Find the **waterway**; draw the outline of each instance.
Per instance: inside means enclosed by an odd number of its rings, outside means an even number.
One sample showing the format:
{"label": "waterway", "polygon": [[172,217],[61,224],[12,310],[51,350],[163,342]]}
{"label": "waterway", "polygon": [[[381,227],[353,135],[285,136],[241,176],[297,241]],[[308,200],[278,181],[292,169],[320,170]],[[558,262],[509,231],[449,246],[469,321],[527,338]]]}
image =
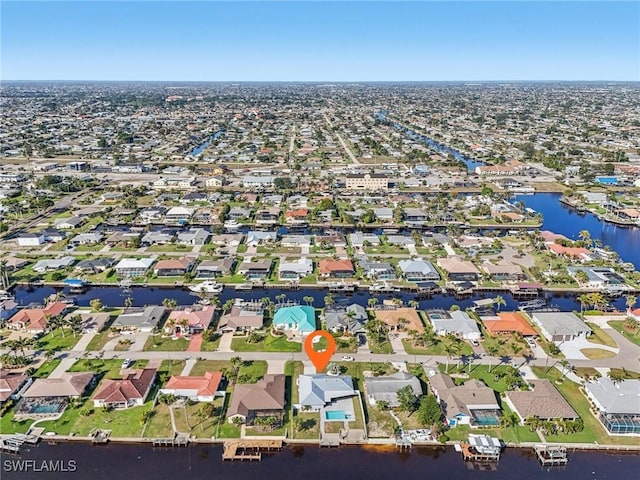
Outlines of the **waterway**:
{"label": "waterway", "polygon": [[522,201],[526,206],[535,210],[543,215],[543,221],[542,230],[548,230],[561,234],[573,240],[578,240],[580,231],[585,230],[589,231],[592,239],[601,241],[603,245],[608,245],[613,251],[617,252],[624,261],[633,263],[636,269],[640,269],[640,228],[628,227],[622,227],[602,220],[590,213],[579,214],[573,209],[558,202],[562,194],[556,193],[537,193],[533,195],[520,195],[515,197],[515,201]]}
{"label": "waterway", "polygon": [[[191,305],[199,300],[198,296],[184,288],[178,287],[132,287],[128,293],[117,287],[95,287],[78,294],[70,293],[69,288],[37,287],[18,286],[14,291],[16,302],[23,306],[32,303],[42,303],[49,295],[61,291],[67,296],[75,297],[78,306],[89,306],[89,302],[95,298],[100,299],[103,305],[110,307],[122,307],[129,296],[132,300],[132,306],[159,305],[166,298],[173,298],[180,305]],[[327,289],[302,289],[295,291],[271,288],[267,289],[260,288],[247,291],[237,291],[232,287],[226,287],[219,296],[221,304],[230,299],[237,298],[248,300],[259,300],[267,296],[277,304],[276,296],[284,294],[288,300],[305,303],[304,297],[313,297],[313,307],[323,307]],[[458,305],[462,309],[473,306],[473,300],[496,297],[497,293],[478,295],[458,300],[454,296],[438,294],[430,298],[417,299],[414,293],[398,292],[391,294],[375,294],[381,304],[385,299],[399,298],[406,304],[411,300],[418,300],[418,309],[442,309],[449,310],[451,306]],[[580,306],[573,295],[548,295],[548,303],[565,311],[580,310]],[[366,307],[372,295],[365,291],[357,291],[349,295],[332,293],[335,302],[348,304],[356,303]],[[519,304],[509,293],[500,293],[507,303],[502,310],[515,310]],[[619,309],[624,309],[625,298],[618,298],[610,303]]]}
{"label": "waterway", "polygon": [[[542,468],[530,450],[506,449],[495,471],[479,471],[471,468],[452,447],[415,447],[411,453],[398,453],[392,450],[378,448],[344,447],[337,449],[320,449],[315,446],[303,446],[288,447],[276,454],[263,457],[262,462],[223,462],[221,458],[222,446],[197,445],[185,448],[163,449],[137,444],[109,444],[105,446],[93,446],[81,443],[60,443],[54,446],[44,443],[23,452],[20,456],[4,455],[2,461],[2,480],[80,479],[107,480],[125,477],[132,480],[188,478],[192,480],[208,479],[230,479],[237,480],[300,479],[315,480],[361,478],[378,480],[405,478],[458,479],[463,480],[489,478],[493,480],[574,479],[603,480],[635,477],[640,467],[640,456],[594,452],[569,452],[569,464],[561,468]],[[43,461],[47,465],[55,465],[74,471],[42,472]],[[16,472],[21,464],[28,471]],[[33,460],[33,464],[18,461]]]}
{"label": "waterway", "polygon": [[394,122],[391,122],[386,118],[387,110],[380,110],[375,115],[377,119],[383,122],[390,122],[391,125],[398,130],[404,133],[413,140],[422,142],[438,153],[445,155],[451,154],[457,160],[465,164],[469,171],[475,171],[475,167],[487,165],[483,162],[467,156],[455,149],[447,145],[438,142],[433,139],[412,130],[404,126]]}
{"label": "waterway", "polygon": [[190,151],[187,155],[196,156],[203,152],[212,142],[214,140],[224,134],[226,132],[223,130],[219,130],[212,135],[206,140]]}

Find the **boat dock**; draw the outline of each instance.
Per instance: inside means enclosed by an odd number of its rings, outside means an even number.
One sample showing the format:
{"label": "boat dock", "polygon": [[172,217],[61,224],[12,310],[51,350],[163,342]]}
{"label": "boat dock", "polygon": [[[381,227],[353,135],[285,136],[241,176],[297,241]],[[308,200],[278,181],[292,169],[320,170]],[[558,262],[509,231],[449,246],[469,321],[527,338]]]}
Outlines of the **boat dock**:
{"label": "boat dock", "polygon": [[111,430],[94,429],[90,432],[90,436],[92,439],[92,444],[106,444],[109,440],[111,434]]}
{"label": "boat dock", "polygon": [[462,453],[464,461],[468,461],[484,463],[498,462],[502,448],[502,444],[499,439],[485,435],[468,434],[468,442],[460,442],[459,449]]}
{"label": "boat dock", "polygon": [[152,444],[155,447],[186,447],[189,442],[189,434],[176,433],[173,438],[159,438],[153,439]]}
{"label": "boat dock", "polygon": [[538,459],[543,466],[562,466],[566,465],[568,461],[566,446],[537,445],[534,450]]}
{"label": "boat dock", "polygon": [[271,452],[280,451],[283,446],[282,440],[229,440],[224,443],[224,447],[221,459],[233,461],[237,460],[244,461],[261,461],[263,451],[264,452]]}

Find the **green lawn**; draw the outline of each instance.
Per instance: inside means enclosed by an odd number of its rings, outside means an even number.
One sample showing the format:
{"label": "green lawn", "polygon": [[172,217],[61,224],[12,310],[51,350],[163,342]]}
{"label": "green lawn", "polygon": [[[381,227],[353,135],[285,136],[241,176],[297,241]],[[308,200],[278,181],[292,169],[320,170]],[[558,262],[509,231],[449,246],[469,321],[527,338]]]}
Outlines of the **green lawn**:
{"label": "green lawn", "polygon": [[353,337],[339,337],[335,338],[337,350],[338,353],[356,353],[357,351],[356,339]]}
{"label": "green lawn", "polygon": [[76,337],[69,331],[62,332],[62,329],[59,328],[51,331],[37,341],[38,348],[45,350],[62,351],[67,350],[71,350],[80,339],[80,335],[76,334]]}
{"label": "green lawn", "polygon": [[172,376],[180,375],[184,368],[187,361],[181,360],[171,360],[167,359],[162,361],[160,366],[158,370],[158,375],[167,374],[169,377]]}
{"label": "green lawn", "polygon": [[189,341],[182,337],[176,338],[164,335],[153,335],[153,334],[148,337],[143,350],[146,351],[186,351],[189,344]]}
{"label": "green lawn", "polygon": [[580,350],[588,359],[593,360],[606,359],[615,357],[616,355],[615,353],[610,351],[599,348],[586,348]]}
{"label": "green lawn", "polygon": [[299,342],[288,342],[285,335],[279,336],[273,336],[270,332],[265,335],[264,340],[254,343],[248,343],[248,337],[233,337],[231,347],[233,351],[240,352],[300,352],[302,348],[302,344]]}
{"label": "green lawn", "polygon": [[587,337],[590,342],[607,346],[616,348],[617,345],[613,338],[595,323],[586,322],[593,332],[591,336]]}
{"label": "green lawn", "polygon": [[590,404],[588,400],[581,391],[579,385],[565,378],[561,383],[556,383],[562,379],[562,374],[555,368],[548,369],[544,367],[532,367],[534,374],[540,378],[546,378],[554,382],[556,387],[579,415],[582,419],[584,423],[584,431],[570,435],[550,435],[545,438],[550,442],[579,442],[592,443],[596,441],[601,444],[637,444],[637,438],[631,438],[607,435],[605,429],[591,412],[590,408]]}
{"label": "green lawn", "polygon": [[216,351],[218,350],[221,338],[221,335],[217,335],[214,339],[210,341],[206,339],[208,335],[204,334],[203,335],[203,340],[201,346],[201,351]]}
{"label": "green lawn", "polygon": [[57,358],[55,359],[51,359],[46,361],[34,372],[33,376],[37,378],[44,378],[48,377],[55,368],[61,363],[61,359]]}
{"label": "green lawn", "polygon": [[86,350],[89,351],[100,351],[104,348],[108,341],[112,339],[110,330],[108,329],[95,334],[92,338],[88,344]]}
{"label": "green lawn", "polygon": [[[443,341],[439,341],[433,345],[426,347],[413,345],[411,339],[402,339],[403,345],[407,354],[412,355],[447,355],[444,351],[444,345]],[[460,352],[457,356],[464,355],[471,355],[473,351],[472,347],[464,341],[458,341]]]}
{"label": "green lawn", "polygon": [[[117,379],[123,378],[120,373],[122,364],[122,360],[114,359],[91,359],[80,359],[71,366],[68,371],[73,372],[82,372],[91,371],[99,374],[103,374],[104,378]],[[146,366],[149,360],[136,360],[130,368],[142,368]]]}
{"label": "green lawn", "polygon": [[[246,361],[240,366],[238,377],[238,383],[254,383],[263,377],[267,371],[267,361]],[[224,369],[231,369],[231,364],[229,361],[213,360],[198,360],[190,372],[191,375],[196,376],[202,375],[206,372],[211,371],[221,371]]]}
{"label": "green lawn", "polygon": [[301,418],[302,424],[301,429],[293,432],[293,438],[300,439],[320,439],[320,432],[319,428],[320,424],[319,412],[298,412],[295,417]]}
{"label": "green lawn", "polygon": [[367,404],[368,420],[368,436],[371,438],[387,438],[393,435],[395,429],[397,424],[396,422],[388,411],[382,411],[375,407],[369,406]]}
{"label": "green lawn", "polygon": [[[505,365],[493,365],[489,373],[489,365],[484,365],[472,364],[469,378],[474,378],[482,381],[489,387],[495,391],[501,393],[507,390],[507,385],[504,378],[497,378],[495,373],[502,372],[508,372],[512,367]],[[461,365],[457,369],[454,361],[453,363],[450,363],[448,373],[463,373],[467,374],[470,369]],[[446,365],[440,363],[439,368],[440,372],[445,372]]]}
{"label": "green lawn", "polygon": [[637,345],[640,345],[640,326],[635,330],[630,330],[625,327],[625,321],[611,321],[607,323],[624,336],[629,340]]}
{"label": "green lawn", "polygon": [[369,337],[369,345],[371,353],[378,354],[393,354],[393,349],[391,343],[388,339],[380,343]]}
{"label": "green lawn", "polygon": [[12,408],[0,418],[0,433],[4,434],[17,433],[26,433],[31,425],[35,421],[32,419],[18,421],[14,420],[14,408]]}
{"label": "green lawn", "polygon": [[149,438],[168,438],[173,437],[173,433],[168,406],[166,404],[158,403],[152,411],[152,415],[143,433],[144,437]]}

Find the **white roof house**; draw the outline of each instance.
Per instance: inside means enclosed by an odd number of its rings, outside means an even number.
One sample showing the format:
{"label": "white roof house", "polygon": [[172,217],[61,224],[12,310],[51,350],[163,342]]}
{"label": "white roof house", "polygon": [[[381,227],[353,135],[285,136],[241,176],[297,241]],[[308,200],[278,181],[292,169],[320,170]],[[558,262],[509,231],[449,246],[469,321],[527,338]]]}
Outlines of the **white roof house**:
{"label": "white roof house", "polygon": [[535,312],[531,314],[532,321],[539,326],[542,333],[548,341],[557,342],[570,341],[578,337],[586,337],[591,334],[591,328],[571,312]]}
{"label": "white roof house", "polygon": [[318,409],[323,407],[335,400],[354,396],[356,393],[353,386],[353,382],[350,376],[332,376],[321,374],[315,375],[300,375],[298,378],[299,400],[299,405]]}
{"label": "white roof house", "polygon": [[444,336],[449,334],[453,334],[464,339],[471,340],[480,340],[481,334],[477,324],[465,311],[456,311],[427,313],[429,320],[433,327],[434,331],[437,335]]}

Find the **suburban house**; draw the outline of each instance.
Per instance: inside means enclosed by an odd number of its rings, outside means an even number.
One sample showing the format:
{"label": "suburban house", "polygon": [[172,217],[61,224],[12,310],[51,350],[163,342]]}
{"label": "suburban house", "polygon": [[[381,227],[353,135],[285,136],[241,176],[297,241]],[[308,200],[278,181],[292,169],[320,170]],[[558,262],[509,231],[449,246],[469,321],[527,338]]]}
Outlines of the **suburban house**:
{"label": "suburban house", "polygon": [[269,207],[271,208],[260,209],[256,212],[255,219],[255,223],[258,225],[273,225],[277,224],[279,219],[280,213],[280,209],[276,207]]}
{"label": "suburban house", "polygon": [[235,386],[229,408],[227,412],[228,422],[231,423],[237,418],[247,425],[254,425],[256,418],[261,418],[276,417],[281,423],[284,416],[286,403],[285,398],[285,375],[279,374],[266,374],[262,380],[254,384],[238,384]]}
{"label": "suburban house", "polygon": [[18,310],[18,304],[11,298],[7,298],[0,301],[0,324],[2,324],[7,320],[13,316]]}
{"label": "suburban house", "polygon": [[62,218],[55,220],[54,224],[56,228],[65,229],[74,229],[79,227],[86,221],[82,218],[78,217],[70,217],[68,218]]}
{"label": "suburban house", "polygon": [[97,244],[103,241],[104,235],[100,232],[90,232],[86,233],[82,233],[77,235],[71,239],[69,243],[76,246],[81,245],[92,245]]}
{"label": "suburban house", "polygon": [[330,259],[322,259],[318,264],[318,269],[319,277],[326,278],[346,278],[353,277],[355,273],[354,267],[352,261],[349,259],[342,259],[338,260]]}
{"label": "suburban house", "polygon": [[572,312],[533,312],[531,315],[533,322],[540,327],[541,332],[548,341],[557,342],[571,341],[576,338],[589,336],[592,332],[589,326],[588,326]]}
{"label": "suburban house", "polygon": [[359,264],[365,276],[371,279],[388,280],[394,280],[396,277],[395,268],[389,262],[377,261],[371,261],[365,255],[359,260]]}
{"label": "suburban house", "polygon": [[155,275],[159,277],[168,276],[183,276],[190,271],[194,263],[194,259],[191,257],[183,257],[179,258],[171,258],[157,261],[153,269]]}
{"label": "suburban house", "polygon": [[119,315],[113,323],[112,327],[124,333],[129,332],[151,332],[166,315],[167,309],[162,306],[148,306],[146,307],[131,307],[126,309],[123,313]]}
{"label": "suburban house", "polygon": [[448,279],[453,282],[464,281],[473,281],[478,280],[480,273],[473,263],[463,260],[459,257],[451,257],[439,258],[437,261],[438,266],[447,273]]}
{"label": "suburban house", "polygon": [[261,302],[247,302],[241,301],[232,306],[231,310],[220,318],[218,325],[218,331],[227,332],[245,332],[257,329],[262,328],[264,320],[264,308]]}
{"label": "suburban house", "polygon": [[309,306],[292,306],[279,308],[275,312],[273,322],[273,326],[277,329],[291,334],[295,336],[304,336],[316,330],[315,309]]}
{"label": "suburban house", "polygon": [[548,250],[557,255],[566,257],[585,262],[593,259],[593,254],[587,249],[583,247],[566,247],[562,245],[555,243],[546,243]]}
{"label": "suburban house", "polygon": [[208,328],[213,318],[216,308],[213,306],[199,306],[196,305],[182,309],[176,309],[171,311],[164,325],[165,332],[178,336],[202,332]]}
{"label": "suburban house", "polygon": [[94,312],[90,310],[75,310],[65,316],[66,320],[76,315],[80,316],[82,329],[82,333],[96,333],[100,331],[109,320],[110,316],[109,312]]}
{"label": "suburban house", "polygon": [[167,383],[159,392],[161,394],[172,395],[178,397],[183,397],[195,402],[213,402],[216,397],[224,397],[226,392],[221,386],[222,380],[222,372],[207,372],[200,376],[172,376]]}
{"label": "suburban house", "polygon": [[482,264],[482,268],[489,276],[491,280],[499,282],[504,281],[517,281],[526,280],[526,276],[519,265],[509,263],[503,264],[505,263],[494,264],[487,261]]}
{"label": "suburban house", "polygon": [[615,272],[613,268],[595,267],[577,267],[569,266],[567,269],[568,274],[575,279],[582,286],[595,289],[603,289],[608,286],[624,286],[624,279]]}
{"label": "suburban house", "polygon": [[509,391],[505,392],[506,401],[512,411],[519,415],[522,425],[527,418],[536,417],[543,421],[556,419],[567,420],[574,420],[580,417],[563,396],[558,391],[552,383],[546,379],[538,380],[527,380],[532,389],[527,391]]}
{"label": "suburban house", "polygon": [[385,402],[389,407],[394,408],[400,406],[397,395],[399,390],[408,386],[416,396],[422,396],[423,393],[420,381],[417,377],[407,372],[399,372],[391,375],[375,377],[365,377],[364,382],[367,399],[370,405],[375,406],[380,401]]}
{"label": "suburban house", "polygon": [[85,273],[90,273],[92,274],[104,272],[110,268],[115,264],[115,260],[107,257],[98,257],[94,258],[82,260],[75,265],[74,270]]}
{"label": "suburban house", "polygon": [[346,307],[336,306],[334,305],[325,309],[324,320],[326,329],[334,333],[345,332],[354,335],[363,334],[367,331],[364,326],[368,319],[367,313],[364,307],[355,303]]}
{"label": "suburban house", "polygon": [[34,272],[40,273],[44,273],[50,271],[64,269],[74,264],[76,259],[72,256],[63,256],[63,257],[52,259],[43,259],[39,260],[34,264],[32,268]]}
{"label": "suburban house", "polygon": [[299,405],[295,407],[308,411],[318,411],[335,402],[342,399],[347,399],[351,402],[351,398],[355,396],[357,392],[354,388],[352,378],[346,375],[340,376],[331,376],[323,374],[317,374],[313,375],[299,375],[298,380]]}
{"label": "suburban house", "polygon": [[175,235],[174,231],[170,230],[164,230],[160,231],[151,231],[144,234],[141,239],[141,243],[143,246],[162,245],[171,243],[175,239]]}
{"label": "suburban house", "polygon": [[411,282],[432,281],[436,281],[440,280],[440,275],[431,262],[425,261],[420,259],[412,260],[407,259],[398,261],[398,266],[403,276],[407,281]]}
{"label": "suburban house", "polygon": [[537,332],[521,314],[517,312],[498,312],[496,317],[486,317],[482,316],[481,319],[487,331],[493,335],[518,333],[523,336],[536,336]]}
{"label": "suburban house", "polygon": [[331,232],[327,231],[322,235],[317,235],[315,239],[316,245],[334,247],[346,247],[346,240],[343,234],[339,232],[331,231]]}
{"label": "suburban house", "polygon": [[299,208],[294,210],[287,210],[285,214],[285,220],[288,225],[299,225],[307,223],[308,209],[306,208]]}
{"label": "suburban house", "polygon": [[599,420],[611,434],[640,434],[640,404],[638,400],[640,393],[640,379],[628,379],[620,381],[614,381],[606,377],[600,377],[596,381],[584,383],[584,389],[587,397],[591,402],[596,411]]}
{"label": "suburban house", "polygon": [[23,394],[23,398],[46,397],[56,397],[61,396],[75,398],[80,398],[85,392],[95,376],[94,372],[65,372],[58,378],[39,378],[35,379],[29,388]]}
{"label": "suburban house", "polygon": [[227,218],[231,220],[236,220],[247,219],[251,217],[251,209],[243,207],[235,206],[228,211]]}
{"label": "suburban house", "polygon": [[232,274],[235,263],[235,259],[232,257],[215,260],[204,260],[199,263],[195,270],[195,278],[200,279],[204,279],[215,278]]}
{"label": "suburban house", "polygon": [[248,231],[246,239],[246,244],[250,246],[256,246],[263,243],[274,242],[276,241],[278,236],[277,232],[273,231]]}
{"label": "suburban house", "polygon": [[386,236],[386,240],[385,241],[388,245],[392,245],[405,248],[411,247],[415,247],[415,240],[411,236],[405,235],[390,235],[392,234]]}
{"label": "suburban house", "polygon": [[114,266],[117,276],[122,277],[132,277],[132,278],[144,276],[154,263],[156,259],[152,258],[123,258]]}
{"label": "suburban house", "polygon": [[32,380],[26,373],[18,372],[12,372],[6,369],[0,369],[0,406],[9,399],[14,400],[18,400],[21,396],[22,391],[26,389],[30,385]]}
{"label": "suburban house", "polygon": [[193,245],[193,246],[206,244],[211,234],[210,232],[202,228],[191,228],[187,230],[178,233],[177,238],[177,243],[184,245]]}
{"label": "suburban house", "polygon": [[26,247],[43,245],[46,241],[44,235],[41,233],[24,233],[17,237],[17,245]]}
{"label": "suburban house", "polygon": [[305,235],[290,234],[286,235],[283,235],[280,242],[280,245],[285,248],[309,248],[312,243],[312,237],[309,235]]}
{"label": "suburban house", "polygon": [[253,280],[262,280],[266,278],[270,275],[273,262],[271,259],[264,259],[260,260],[247,262],[246,261],[240,264],[238,268],[237,273],[243,275],[248,279]]}
{"label": "suburban house", "polygon": [[103,407],[117,409],[125,409],[136,406],[143,405],[151,389],[156,378],[157,369],[153,368],[137,369],[125,370],[124,377],[118,380],[110,379],[104,379],[98,387],[96,392],[93,397],[93,402],[95,407]]}
{"label": "suburban house", "polygon": [[64,314],[69,306],[68,304],[61,302],[52,302],[41,308],[26,308],[20,309],[8,320],[7,327],[14,330],[22,330],[33,333],[37,333],[44,332],[47,328],[47,319],[59,316]]}
{"label": "suburban house", "polygon": [[469,380],[457,386],[451,377],[442,373],[436,373],[429,377],[429,384],[433,393],[437,398],[442,408],[447,423],[453,427],[459,424],[467,424],[473,426],[498,426],[501,410],[495,392],[481,381],[476,379]]}
{"label": "suburban house", "polygon": [[352,246],[357,248],[361,248],[365,246],[378,246],[381,244],[380,239],[376,234],[372,233],[356,232],[349,234],[349,242]]}
{"label": "suburban house", "polygon": [[429,220],[429,216],[427,212],[421,208],[413,208],[409,207],[403,209],[403,218],[405,222],[410,223],[421,223]]}
{"label": "suburban house", "polygon": [[393,220],[393,215],[394,213],[392,208],[384,207],[379,207],[381,208],[377,208],[373,209],[375,217],[381,222],[392,222]]}
{"label": "suburban house", "polygon": [[481,333],[475,321],[466,312],[461,310],[455,311],[433,310],[426,313],[436,335],[441,336],[453,335],[460,338],[468,340],[479,340],[481,337]]}
{"label": "suburban house", "polygon": [[278,266],[278,272],[280,280],[288,280],[297,281],[313,273],[313,263],[311,259],[305,258],[300,258],[295,261],[281,261]]}
{"label": "suburban house", "polygon": [[414,330],[420,333],[424,332],[424,326],[417,311],[414,308],[403,307],[399,308],[387,308],[377,309],[374,311],[375,317],[389,327],[390,330],[395,331],[405,330],[404,331]]}

